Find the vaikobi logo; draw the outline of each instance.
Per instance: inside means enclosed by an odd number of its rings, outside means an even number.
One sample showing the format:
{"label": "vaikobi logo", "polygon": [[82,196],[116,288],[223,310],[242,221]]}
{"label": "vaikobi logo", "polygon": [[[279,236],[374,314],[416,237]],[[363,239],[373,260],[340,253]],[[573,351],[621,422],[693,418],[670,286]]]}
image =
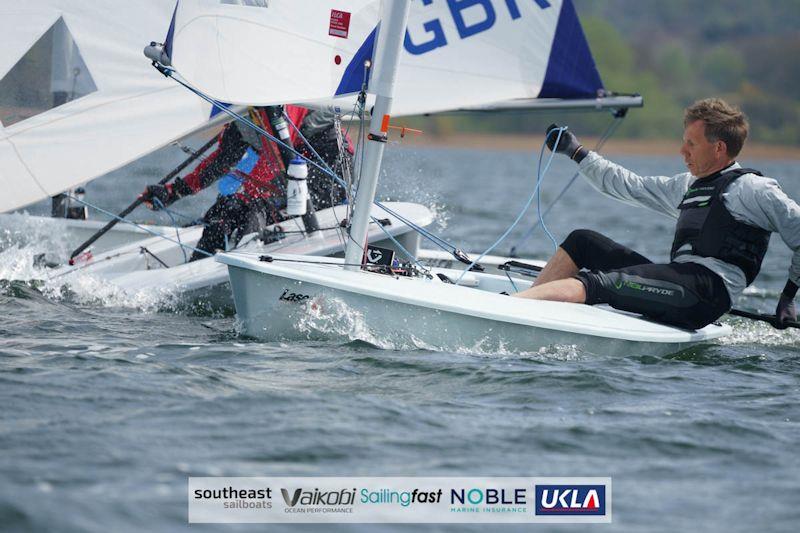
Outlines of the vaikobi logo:
{"label": "vaikobi logo", "polygon": [[542,516],[606,516],[606,487],[602,485],[535,485],[535,515]]}
{"label": "vaikobi logo", "polygon": [[356,488],[336,490],[322,490],[318,488],[307,490],[300,488],[291,491],[285,488],[281,488],[281,493],[286,506],[283,510],[287,513],[351,513],[356,499]]}

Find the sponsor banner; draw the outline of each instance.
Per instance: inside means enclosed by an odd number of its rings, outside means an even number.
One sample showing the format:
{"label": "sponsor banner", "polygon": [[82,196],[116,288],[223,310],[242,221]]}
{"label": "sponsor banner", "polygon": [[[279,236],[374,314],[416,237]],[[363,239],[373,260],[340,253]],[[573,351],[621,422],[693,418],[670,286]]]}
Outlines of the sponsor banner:
{"label": "sponsor banner", "polygon": [[189,477],[188,482],[188,517],[190,523],[521,523],[610,523],[612,519],[611,478],[484,477],[480,478],[451,477]]}

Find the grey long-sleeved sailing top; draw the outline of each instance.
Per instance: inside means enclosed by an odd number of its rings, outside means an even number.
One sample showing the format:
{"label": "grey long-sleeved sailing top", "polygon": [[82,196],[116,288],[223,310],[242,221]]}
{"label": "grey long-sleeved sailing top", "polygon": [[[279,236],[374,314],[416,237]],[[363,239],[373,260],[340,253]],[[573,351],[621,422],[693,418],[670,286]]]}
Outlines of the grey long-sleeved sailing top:
{"label": "grey long-sleeved sailing top", "polygon": [[[788,276],[795,284],[800,285],[800,206],[785,194],[775,180],[747,173],[734,181],[722,195],[725,207],[737,221],[778,233],[794,254]],[[595,152],[590,152],[579,164],[580,172],[593,186],[606,195],[626,203],[645,207],[662,214],[677,219],[679,212],[678,207],[689,187],[697,178],[686,172],[671,177],[663,176],[640,176],[621,166],[607,160]],[[675,262],[694,262],[709,268],[723,279],[732,301],[741,294],[747,284],[744,272],[738,267],[715,258],[686,254],[675,258]],[[737,162],[723,170],[742,168]]]}

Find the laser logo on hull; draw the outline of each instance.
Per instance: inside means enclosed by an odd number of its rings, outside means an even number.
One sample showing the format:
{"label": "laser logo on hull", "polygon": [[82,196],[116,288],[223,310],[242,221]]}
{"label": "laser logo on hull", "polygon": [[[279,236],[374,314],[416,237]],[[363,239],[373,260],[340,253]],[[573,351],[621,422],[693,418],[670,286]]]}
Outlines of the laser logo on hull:
{"label": "laser logo on hull", "polygon": [[302,302],[309,299],[311,296],[302,294],[290,292],[290,289],[284,289],[284,291],[279,298],[280,301],[285,301],[289,302],[296,303]]}

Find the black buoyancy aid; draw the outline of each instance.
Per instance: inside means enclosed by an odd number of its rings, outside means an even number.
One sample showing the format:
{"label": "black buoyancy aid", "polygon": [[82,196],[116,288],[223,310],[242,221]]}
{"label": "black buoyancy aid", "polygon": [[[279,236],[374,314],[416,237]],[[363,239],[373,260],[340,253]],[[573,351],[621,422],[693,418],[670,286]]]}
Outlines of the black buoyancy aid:
{"label": "black buoyancy aid", "polygon": [[678,207],[680,211],[671,252],[671,260],[682,254],[691,254],[706,257],[713,257],[738,267],[744,272],[749,286],[756,278],[767,250],[771,232],[736,220],[724,205],[722,195],[733,181],[746,174],[763,175],[757,170],[740,168],[697,179],[691,184]]}

